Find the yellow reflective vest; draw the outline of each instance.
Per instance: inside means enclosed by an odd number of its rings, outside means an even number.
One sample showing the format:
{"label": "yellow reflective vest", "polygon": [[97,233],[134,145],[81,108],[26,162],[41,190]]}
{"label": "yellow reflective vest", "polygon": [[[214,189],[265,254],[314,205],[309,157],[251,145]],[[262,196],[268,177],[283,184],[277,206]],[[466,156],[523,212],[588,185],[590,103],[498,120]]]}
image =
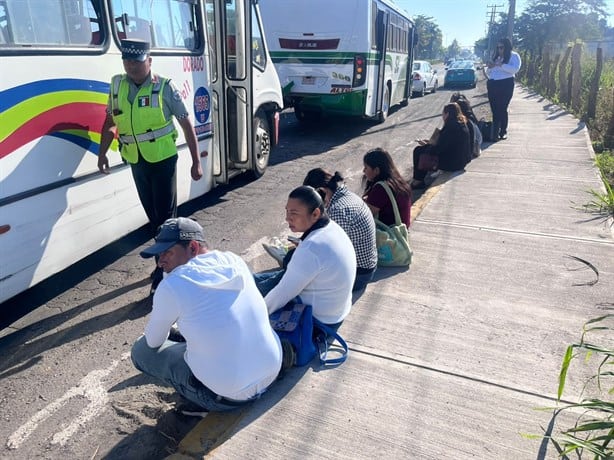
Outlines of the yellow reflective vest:
{"label": "yellow reflective vest", "polygon": [[175,143],[177,133],[172,119],[166,120],[164,114],[162,93],[169,80],[157,75],[152,75],[150,84],[141,86],[132,104],[128,100],[129,84],[126,74],[114,76],[111,83],[111,107],[113,120],[117,128],[121,155],[129,163],[138,163],[138,151],[147,162],[155,163],[176,155],[177,151]]}

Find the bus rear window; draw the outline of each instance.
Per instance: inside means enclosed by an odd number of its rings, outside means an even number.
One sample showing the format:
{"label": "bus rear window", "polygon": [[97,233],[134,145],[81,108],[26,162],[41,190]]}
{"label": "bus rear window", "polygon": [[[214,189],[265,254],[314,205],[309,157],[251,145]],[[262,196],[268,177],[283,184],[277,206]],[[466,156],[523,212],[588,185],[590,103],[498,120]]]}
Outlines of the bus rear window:
{"label": "bus rear window", "polygon": [[90,0],[2,0],[0,4],[0,48],[22,47],[26,46],[41,47],[78,47],[100,45],[103,41],[100,25],[101,21],[99,12]]}

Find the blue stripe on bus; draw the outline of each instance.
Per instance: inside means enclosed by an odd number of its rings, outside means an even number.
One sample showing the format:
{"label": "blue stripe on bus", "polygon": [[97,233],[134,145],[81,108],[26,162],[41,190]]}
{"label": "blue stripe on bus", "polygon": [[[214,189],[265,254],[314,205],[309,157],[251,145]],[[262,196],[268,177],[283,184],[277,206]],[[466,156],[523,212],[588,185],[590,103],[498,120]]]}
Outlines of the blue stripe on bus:
{"label": "blue stripe on bus", "polygon": [[68,133],[64,132],[55,132],[47,135],[54,137],[66,140],[79,146],[97,155],[99,150],[99,144],[89,139],[83,137]]}
{"label": "blue stripe on bus", "polygon": [[110,83],[95,80],[73,79],[51,79],[49,80],[40,80],[22,85],[0,92],[0,113],[27,99],[48,93],[61,91],[74,90],[92,91],[107,94],[109,93]]}

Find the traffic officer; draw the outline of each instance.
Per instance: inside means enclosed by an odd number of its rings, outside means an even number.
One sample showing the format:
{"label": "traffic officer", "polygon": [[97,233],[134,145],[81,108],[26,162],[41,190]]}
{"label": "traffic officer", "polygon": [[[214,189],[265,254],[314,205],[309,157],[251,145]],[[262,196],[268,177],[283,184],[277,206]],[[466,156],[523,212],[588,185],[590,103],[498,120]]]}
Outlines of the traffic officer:
{"label": "traffic officer", "polygon": [[[177,134],[173,120],[174,115],[182,129],[192,158],[191,177],[196,181],[202,177],[202,169],[199,158],[196,135],[187,110],[179,92],[169,79],[151,73],[150,43],[141,40],[129,39],[120,41],[125,74],[115,75],[112,79],[105,120],[102,128],[100,148],[98,158],[98,169],[105,174],[109,174],[109,164],[107,152],[114,138],[118,137],[121,156],[130,166],[141,203],[149,220],[153,238],[159,226],[169,218],[176,217],[177,211],[176,171],[177,153],[175,142]],[[162,270],[158,266],[152,273],[152,294],[162,278]]]}

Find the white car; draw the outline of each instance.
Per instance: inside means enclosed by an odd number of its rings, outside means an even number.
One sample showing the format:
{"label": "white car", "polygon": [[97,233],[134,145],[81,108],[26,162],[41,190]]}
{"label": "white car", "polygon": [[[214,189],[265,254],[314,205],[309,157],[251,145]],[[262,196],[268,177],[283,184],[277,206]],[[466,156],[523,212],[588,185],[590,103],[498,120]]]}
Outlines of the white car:
{"label": "white car", "polygon": [[428,92],[437,92],[438,84],[437,70],[433,69],[430,63],[426,61],[416,60],[413,62],[412,73],[412,94],[417,94],[423,97]]}

